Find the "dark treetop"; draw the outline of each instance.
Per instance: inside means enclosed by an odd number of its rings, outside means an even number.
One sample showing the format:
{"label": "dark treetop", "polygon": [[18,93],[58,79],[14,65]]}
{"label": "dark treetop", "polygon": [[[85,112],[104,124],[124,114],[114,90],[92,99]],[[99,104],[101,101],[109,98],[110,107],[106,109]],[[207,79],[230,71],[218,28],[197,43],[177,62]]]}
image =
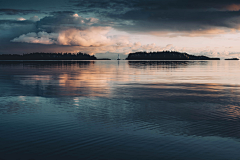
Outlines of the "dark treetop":
{"label": "dark treetop", "polygon": [[69,53],[32,53],[20,55],[14,54],[4,54],[0,55],[0,60],[96,60],[96,58],[93,54],[91,57],[91,55],[79,52],[80,53],[75,54]]}
{"label": "dark treetop", "polygon": [[152,52],[148,53],[146,52],[142,52],[130,53],[126,59],[127,60],[220,60],[220,58],[211,58],[204,56],[200,56],[190,55],[186,53],[182,53],[174,51],[163,51],[161,52]]}

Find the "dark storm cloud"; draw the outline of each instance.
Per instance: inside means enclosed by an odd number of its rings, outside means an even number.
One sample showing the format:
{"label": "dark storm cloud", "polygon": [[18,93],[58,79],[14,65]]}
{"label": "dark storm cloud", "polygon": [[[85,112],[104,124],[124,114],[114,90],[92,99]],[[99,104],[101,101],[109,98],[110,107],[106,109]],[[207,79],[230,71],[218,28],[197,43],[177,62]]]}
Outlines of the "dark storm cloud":
{"label": "dark storm cloud", "polygon": [[104,24],[104,22],[101,22],[94,18],[84,18],[72,11],[60,11],[58,12],[51,12],[50,15],[43,18],[39,21],[37,23],[37,27],[47,32],[54,32],[63,30],[71,28],[84,29],[88,28],[90,26],[105,26],[110,24]]}
{"label": "dark storm cloud", "polygon": [[76,12],[70,11],[55,11],[48,13],[53,16],[62,16],[60,15],[65,16],[70,16],[74,14]]}
{"label": "dark storm cloud", "polygon": [[66,10],[68,0],[0,0],[0,8],[5,9],[10,9],[10,10],[6,12],[11,13],[18,13],[22,12],[25,14],[31,13],[31,11],[40,10],[38,11],[45,12],[50,12],[58,10]]}
{"label": "dark storm cloud", "polygon": [[79,0],[81,1],[74,1],[75,5],[81,8],[79,9],[92,11],[101,16],[105,15],[103,16],[113,19],[117,23],[116,28],[123,30],[139,32],[170,31],[178,31],[182,32],[189,31],[199,31],[203,32],[209,30],[213,30],[219,27],[230,29],[238,29],[240,25],[239,26],[240,12],[240,2],[236,0],[221,0],[217,1],[213,0],[197,0],[193,1],[187,0],[152,0],[148,1],[142,0],[130,0],[126,1],[112,0],[99,1],[95,0],[85,1]]}
{"label": "dark storm cloud", "polygon": [[26,15],[32,13],[40,13],[40,11],[38,10],[28,10],[16,9],[12,9],[6,8],[8,9],[2,8],[0,10],[0,15],[5,15],[3,14],[8,15]]}
{"label": "dark storm cloud", "polygon": [[[76,6],[81,7],[79,8],[84,7],[84,9],[91,9],[89,8],[96,9],[102,9],[102,10],[106,9],[110,9],[115,10],[113,9],[122,10],[119,8],[125,9],[123,8],[134,9],[154,10],[158,10],[160,9],[162,10],[177,9],[226,9],[230,6],[235,7],[240,4],[239,0],[217,0],[219,1],[213,0],[197,0],[193,1],[189,0],[147,0],[149,1],[141,0],[104,0],[100,1],[96,0],[91,0],[87,1],[81,0],[72,0],[71,2],[75,3]],[[97,13],[100,10],[96,10]]]}
{"label": "dark storm cloud", "polygon": [[240,11],[229,12],[231,11],[206,11],[208,12],[200,11],[187,10],[181,11],[174,11],[169,10],[161,11],[147,11],[143,12],[140,10],[133,10],[121,15],[113,14],[109,16],[112,18],[133,21],[132,24],[119,26],[120,29],[132,30],[132,31],[136,30],[144,32],[149,31],[166,31],[164,30],[185,31],[204,30],[211,29],[216,27],[237,28],[239,27],[239,22],[240,16],[239,18]]}
{"label": "dark storm cloud", "polygon": [[32,24],[36,24],[32,21],[28,20],[21,20],[23,21],[17,20],[0,20],[0,24],[6,24],[11,25],[16,24],[25,25]]}
{"label": "dark storm cloud", "polygon": [[0,38],[1,44],[5,43],[9,43],[10,40],[15,37],[25,33],[28,32],[32,32],[37,30],[36,27],[36,23],[34,21],[26,20],[22,21],[14,20],[0,20]]}
{"label": "dark storm cloud", "polygon": [[0,20],[0,43],[1,41],[0,50],[0,54],[11,53],[23,53],[23,52],[29,49],[29,45],[25,44],[16,43],[14,44],[11,42],[10,41],[14,38],[20,35],[30,32],[35,32],[37,31],[36,24],[34,21],[27,20],[23,21],[11,20]]}

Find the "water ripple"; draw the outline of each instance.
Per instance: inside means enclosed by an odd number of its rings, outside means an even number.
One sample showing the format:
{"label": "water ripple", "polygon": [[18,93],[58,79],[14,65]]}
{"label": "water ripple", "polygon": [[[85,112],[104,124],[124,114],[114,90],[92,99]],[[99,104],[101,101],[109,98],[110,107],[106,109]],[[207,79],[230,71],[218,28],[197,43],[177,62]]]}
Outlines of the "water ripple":
{"label": "water ripple", "polygon": [[224,160],[229,159],[239,159],[240,141],[240,86],[238,72],[239,64],[235,62],[212,62],[208,61],[165,62],[134,62],[122,61],[118,63],[111,61],[106,62],[96,61],[92,62],[47,62],[43,63],[31,62],[0,63],[0,85],[1,89],[0,96],[0,159],[33,159],[37,160],[68,159],[102,159],[106,160],[145,159],[197,159],[201,160],[210,159]]}

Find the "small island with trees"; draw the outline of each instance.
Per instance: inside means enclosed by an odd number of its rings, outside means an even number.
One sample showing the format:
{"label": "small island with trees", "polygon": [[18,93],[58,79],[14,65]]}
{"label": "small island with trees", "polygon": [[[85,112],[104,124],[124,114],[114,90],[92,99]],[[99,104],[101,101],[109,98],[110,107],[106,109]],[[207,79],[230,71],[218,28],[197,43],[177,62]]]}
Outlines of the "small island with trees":
{"label": "small island with trees", "polygon": [[127,60],[220,60],[220,58],[210,58],[206,56],[200,56],[190,55],[186,53],[182,53],[175,51],[163,51],[161,52],[149,52],[151,53],[144,52],[140,52],[130,53],[126,59]]}
{"label": "small island with trees", "polygon": [[98,59],[93,55],[91,55],[84,53],[82,53],[80,52],[76,54],[70,53],[41,53],[35,52],[37,53],[31,53],[19,55],[20,54],[4,54],[0,55],[0,60],[94,60]]}
{"label": "small island with trees", "polygon": [[237,58],[231,58],[229,59],[224,59],[227,60],[240,60]]}

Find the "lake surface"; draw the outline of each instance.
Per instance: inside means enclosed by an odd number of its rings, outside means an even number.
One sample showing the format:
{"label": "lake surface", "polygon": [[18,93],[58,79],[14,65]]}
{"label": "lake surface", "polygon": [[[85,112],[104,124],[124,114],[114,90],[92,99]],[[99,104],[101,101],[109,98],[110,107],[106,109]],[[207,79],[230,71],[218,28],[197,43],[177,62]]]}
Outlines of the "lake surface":
{"label": "lake surface", "polygon": [[72,159],[115,160],[139,160],[143,159],[156,160],[172,159],[187,160],[225,160],[240,159],[240,61],[115,61],[48,61],[0,62],[0,160],[51,160]]}

